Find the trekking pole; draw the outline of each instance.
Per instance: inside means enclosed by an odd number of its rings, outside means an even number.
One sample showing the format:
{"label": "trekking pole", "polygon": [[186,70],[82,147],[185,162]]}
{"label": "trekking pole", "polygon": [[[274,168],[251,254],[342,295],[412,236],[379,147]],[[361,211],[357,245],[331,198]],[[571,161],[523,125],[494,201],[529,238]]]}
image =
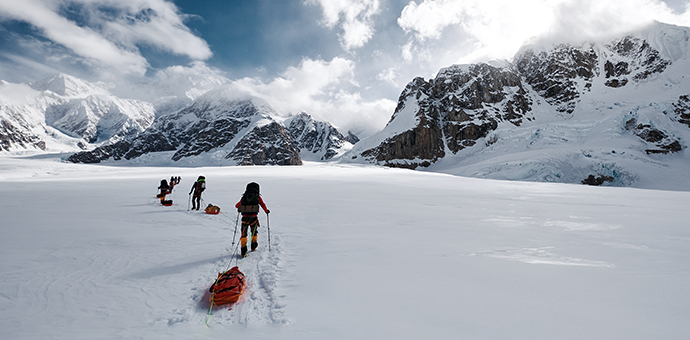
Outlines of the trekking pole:
{"label": "trekking pole", "polygon": [[268,247],[270,253],[271,244],[270,237],[270,221],[269,216],[271,215],[267,213],[267,219],[268,237]]}
{"label": "trekking pole", "polygon": [[191,197],[191,193],[189,194],[188,207],[188,211],[190,210],[192,195]]}
{"label": "trekking pole", "polygon": [[236,222],[235,229],[234,231],[232,245],[234,246],[235,242],[234,244],[236,237],[236,233],[239,220],[240,213],[238,211]]}

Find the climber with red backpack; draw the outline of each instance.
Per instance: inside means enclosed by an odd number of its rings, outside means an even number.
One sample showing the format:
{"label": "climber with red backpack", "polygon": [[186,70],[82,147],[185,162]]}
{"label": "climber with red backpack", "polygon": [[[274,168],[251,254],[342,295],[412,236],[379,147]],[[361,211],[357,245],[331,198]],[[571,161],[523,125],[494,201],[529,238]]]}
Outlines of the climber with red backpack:
{"label": "climber with red backpack", "polygon": [[236,205],[238,212],[242,214],[241,235],[240,244],[241,242],[241,257],[247,257],[247,233],[250,228],[251,234],[251,251],[255,251],[258,246],[258,231],[259,223],[257,215],[260,207],[264,210],[267,215],[271,212],[266,206],[260,194],[259,184],[252,182],[247,185],[246,189],[241,199]]}

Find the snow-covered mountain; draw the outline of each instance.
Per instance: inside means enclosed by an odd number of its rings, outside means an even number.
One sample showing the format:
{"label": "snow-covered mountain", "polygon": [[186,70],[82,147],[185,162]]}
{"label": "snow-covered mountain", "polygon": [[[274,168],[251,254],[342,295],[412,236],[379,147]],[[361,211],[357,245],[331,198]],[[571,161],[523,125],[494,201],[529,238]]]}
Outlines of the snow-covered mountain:
{"label": "snow-covered mountain", "polygon": [[359,143],[341,159],[350,162],[368,162],[395,167],[419,168],[477,177],[576,183],[591,181],[617,185],[643,185],[660,180],[667,171],[684,171],[690,164],[686,150],[690,136],[690,105],[689,52],[690,28],[655,23],[644,30],[605,42],[592,42],[579,45],[567,44],[550,45],[534,43],[523,47],[511,61],[452,66],[441,70],[434,79],[416,78],[407,85],[387,126],[379,133]]}
{"label": "snow-covered mountain", "polygon": [[273,118],[277,113],[264,101],[254,97],[238,95],[226,86],[208,92],[197,99],[189,106],[175,113],[159,117],[152,126],[138,137],[99,147],[92,151],[86,151],[71,156],[68,160],[75,162],[93,163],[108,160],[134,159],[151,153],[168,152],[163,157],[176,162],[185,160],[178,164],[188,163],[193,164],[201,159],[197,156],[203,156],[205,162],[224,164],[256,165],[260,164],[293,165],[301,164],[299,153],[284,127]]}
{"label": "snow-covered mountain", "polygon": [[145,82],[140,82],[132,84],[116,84],[111,92],[121,98],[133,98],[152,103],[156,109],[158,115],[160,116],[175,112],[189,105],[206,92],[230,82],[230,80],[220,75],[214,70],[200,62],[192,62],[190,67],[174,66],[159,71]]}
{"label": "snow-covered mountain", "polygon": [[108,161],[130,160],[134,163],[188,165],[302,165],[301,151],[306,154],[322,155],[317,160],[327,160],[351,147],[343,135],[328,123],[316,121],[305,113],[289,118],[282,123],[277,112],[265,101],[252,96],[238,93],[230,86],[221,86],[204,94],[187,107],[177,112],[159,117],[149,129],[136,137],[99,147],[94,150],[81,152],[72,156],[68,160],[75,162],[90,163]]}
{"label": "snow-covered mountain", "polygon": [[89,143],[98,143],[111,142],[140,133],[151,125],[155,117],[155,110],[150,103],[128,99],[121,99],[112,95],[103,87],[63,74],[55,76],[29,85],[3,82],[0,86],[0,151],[14,151],[28,149],[67,151],[87,147]]}
{"label": "snow-covered mountain", "polygon": [[[67,152],[85,151],[68,158],[75,162],[99,162],[107,160],[136,159],[135,163],[164,163],[197,165],[202,164],[301,164],[300,152],[315,160],[328,160],[349,150],[358,137],[351,134],[345,137],[329,123],[316,121],[305,113],[284,120],[266,101],[246,95],[239,94],[229,86],[224,86],[224,78],[216,77],[185,78],[179,83],[160,87],[158,92],[147,93],[142,90],[138,97],[155,98],[151,102],[133,99],[123,99],[109,93],[110,85],[95,84],[63,74],[30,84],[0,83],[0,151],[37,150]],[[140,84],[132,89],[152,88]],[[176,78],[174,73],[163,78],[167,79]],[[166,95],[155,99],[157,93]],[[291,124],[289,131],[285,124]]]}
{"label": "snow-covered mountain", "polygon": [[341,155],[352,148],[352,147],[359,139],[349,131],[346,137],[340,132],[334,126],[327,122],[317,121],[306,113],[303,112],[286,120],[282,123],[287,127],[289,132],[296,142],[301,154],[304,159],[319,161],[328,160]]}

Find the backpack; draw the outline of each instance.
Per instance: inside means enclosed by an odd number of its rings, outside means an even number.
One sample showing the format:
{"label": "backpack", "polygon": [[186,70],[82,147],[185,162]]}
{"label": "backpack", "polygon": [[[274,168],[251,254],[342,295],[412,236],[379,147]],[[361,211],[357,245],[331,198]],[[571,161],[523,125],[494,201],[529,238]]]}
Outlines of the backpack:
{"label": "backpack", "polygon": [[206,187],[205,182],[205,177],[203,176],[199,176],[198,180],[194,183],[192,187],[192,191],[193,191],[195,196],[200,196],[203,191],[204,191]]}
{"label": "backpack", "polygon": [[260,189],[258,183],[252,182],[247,185],[245,192],[242,197],[238,212],[245,213],[259,213],[259,205]]}

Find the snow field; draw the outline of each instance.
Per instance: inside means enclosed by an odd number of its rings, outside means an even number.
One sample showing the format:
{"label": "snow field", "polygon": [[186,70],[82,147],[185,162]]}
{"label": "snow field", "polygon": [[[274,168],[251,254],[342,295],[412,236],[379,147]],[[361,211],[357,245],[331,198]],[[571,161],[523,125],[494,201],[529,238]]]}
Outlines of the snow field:
{"label": "snow field", "polygon": [[[487,339],[651,339],[686,339],[690,334],[690,269],[690,234],[688,205],[690,193],[558,184],[497,181],[385,168],[310,163],[296,167],[135,168],[64,164],[46,159],[0,158],[0,258],[0,331],[4,339],[296,339],[418,339],[422,338]],[[261,212],[258,250],[241,260],[233,256],[232,240],[237,215],[233,207],[249,181],[257,181],[271,213],[271,252],[267,246],[267,216]],[[207,328],[207,289],[219,273],[237,262],[249,281],[243,300],[231,308],[214,308]],[[208,178],[204,201],[222,207],[218,216],[187,210],[189,188],[199,174]],[[173,207],[160,206],[155,198],[160,179],[182,175],[182,183],[173,190]]]}

